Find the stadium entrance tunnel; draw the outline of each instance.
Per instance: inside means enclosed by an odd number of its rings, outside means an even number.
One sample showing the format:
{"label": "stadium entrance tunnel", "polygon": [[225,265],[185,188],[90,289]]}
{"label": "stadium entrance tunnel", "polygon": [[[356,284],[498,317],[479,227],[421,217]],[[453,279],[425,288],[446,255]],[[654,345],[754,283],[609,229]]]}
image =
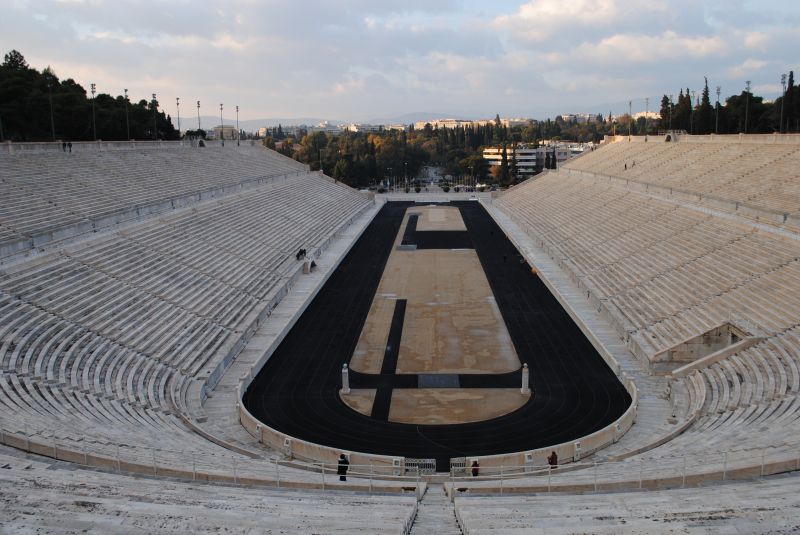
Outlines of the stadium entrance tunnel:
{"label": "stadium entrance tunnel", "polygon": [[[385,204],[248,387],[241,401],[253,417],[282,434],[337,450],[420,459],[436,458],[437,471],[448,471],[451,459],[519,452],[576,440],[614,423],[632,403],[628,391],[478,201],[450,202],[459,212],[466,231],[440,230],[419,231],[416,219],[399,235],[408,208],[422,206],[407,202],[389,202]],[[398,297],[386,319],[388,335],[380,366],[372,371],[349,371],[350,387],[369,399],[344,402],[340,395],[342,364],[351,362],[390,255],[399,244],[418,246],[405,254],[432,249],[474,249],[519,362],[514,370],[489,373],[437,370],[413,373],[399,369],[400,336],[404,334],[405,300]],[[517,397],[486,419],[475,421],[453,419],[456,423],[414,423],[414,417],[391,418],[392,407],[398,399],[425,398],[426,393],[437,392],[440,398],[455,391],[477,394],[515,389]],[[519,361],[529,365],[532,395],[520,395],[522,370]]]}

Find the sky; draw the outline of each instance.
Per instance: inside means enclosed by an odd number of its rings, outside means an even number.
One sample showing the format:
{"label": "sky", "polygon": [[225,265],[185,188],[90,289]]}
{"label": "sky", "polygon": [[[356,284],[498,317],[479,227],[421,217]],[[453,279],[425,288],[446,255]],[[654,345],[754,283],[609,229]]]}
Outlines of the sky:
{"label": "sky", "polygon": [[196,116],[196,101],[200,100],[202,115],[218,115],[221,102],[226,120],[238,104],[241,119],[310,117],[363,122],[423,112],[458,118],[519,117],[547,118],[562,113],[602,113],[627,111],[627,102],[632,99],[634,111],[657,107],[660,97],[687,87],[700,91],[706,76],[712,91],[720,84],[723,96],[741,92],[749,79],[755,93],[772,99],[781,93],[780,75],[794,69],[800,77],[800,0],[532,0],[528,1],[490,0],[230,0],[223,2],[192,0],[59,0],[45,1],[1,0],[0,41],[3,54],[17,48],[37,70],[50,65],[61,78],[71,77],[87,88],[95,82],[99,92],[119,95],[127,87],[133,101],[156,94],[162,109],[176,116],[176,97],[180,97],[180,114]]}

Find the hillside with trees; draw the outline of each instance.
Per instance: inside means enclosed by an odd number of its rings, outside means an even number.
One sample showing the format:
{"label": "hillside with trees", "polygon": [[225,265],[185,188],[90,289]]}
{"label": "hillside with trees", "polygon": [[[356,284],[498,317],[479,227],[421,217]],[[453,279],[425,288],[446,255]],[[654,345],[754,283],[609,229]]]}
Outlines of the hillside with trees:
{"label": "hillside with trees", "polygon": [[128,140],[179,139],[179,134],[173,126],[170,116],[158,110],[158,100],[131,102],[121,95],[115,96],[105,93],[98,93],[92,98],[83,87],[71,78],[61,80],[49,66],[41,71],[29,66],[23,55],[15,49],[6,54],[0,69],[0,137],[2,141],[55,141]]}

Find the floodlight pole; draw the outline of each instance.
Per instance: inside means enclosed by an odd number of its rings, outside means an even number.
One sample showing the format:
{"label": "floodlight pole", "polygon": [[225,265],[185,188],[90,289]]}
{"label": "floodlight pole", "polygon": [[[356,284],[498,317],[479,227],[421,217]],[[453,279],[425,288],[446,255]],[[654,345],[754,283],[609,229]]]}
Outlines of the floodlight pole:
{"label": "floodlight pole", "polygon": [[157,106],[156,93],[152,93],[152,102],[154,122],[153,139],[157,141]]}
{"label": "floodlight pole", "polygon": [[649,97],[645,97],[646,108],[645,119],[645,141],[647,141],[648,137],[648,124],[649,104]]}
{"label": "floodlight pole", "polygon": [[197,110],[198,128],[198,136],[199,134],[199,130],[201,130],[200,108],[200,103],[199,99],[196,103]]}
{"label": "floodlight pole", "polygon": [[236,116],[237,136],[237,146],[240,146],[240,140],[239,119],[239,106],[237,105],[235,106],[236,112]]}
{"label": "floodlight pole", "polygon": [[128,90],[127,87],[124,91],[125,107],[126,128],[127,138],[130,142],[130,136],[129,113],[129,106],[128,108],[129,101]]}
{"label": "floodlight pole", "polygon": [[224,104],[220,103],[220,134],[221,144],[224,148],[224,132],[223,113],[223,105]]}
{"label": "floodlight pole", "polygon": [[176,97],[177,118],[178,127],[179,139],[180,137],[181,128],[180,117],[180,107],[179,100],[180,102],[180,97]]}
{"label": "floodlight pole", "polygon": [[716,107],[715,130],[715,134],[719,133],[718,129],[719,121],[719,113],[720,105],[719,100],[721,92],[721,86],[717,85],[716,88],[716,96],[717,98],[716,103]]}
{"label": "floodlight pole", "polygon": [[787,76],[785,73],[781,75],[782,93],[782,98],[780,118],[779,129],[779,133],[783,133],[783,124],[784,108],[786,93],[786,88]]}
{"label": "floodlight pole", "polygon": [[629,141],[631,140],[632,134],[633,125],[632,110],[632,100],[629,100]]}
{"label": "floodlight pole", "polygon": [[92,118],[93,140],[95,141],[97,140],[96,131],[95,107],[95,102],[96,84],[91,82],[90,86],[92,97]]}
{"label": "floodlight pole", "polygon": [[691,93],[690,104],[690,134],[693,135],[693,121],[694,107],[695,91],[692,90],[690,93]]}
{"label": "floodlight pole", "polygon": [[744,132],[746,135],[748,130],[749,112],[749,104],[750,96],[751,82],[749,79],[746,83],[745,92],[746,90],[746,103]]}

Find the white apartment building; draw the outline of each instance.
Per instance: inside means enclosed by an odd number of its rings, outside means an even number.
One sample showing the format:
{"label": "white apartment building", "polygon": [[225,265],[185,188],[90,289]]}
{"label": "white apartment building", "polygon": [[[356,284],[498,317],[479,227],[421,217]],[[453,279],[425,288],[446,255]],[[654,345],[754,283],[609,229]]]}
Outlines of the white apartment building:
{"label": "white apartment building", "polygon": [[330,124],[328,121],[323,121],[317,125],[309,128],[308,131],[309,133],[322,132],[333,135],[337,135],[342,132],[342,128],[339,126]]}
{"label": "white apartment building", "polygon": [[213,137],[207,136],[212,139],[220,139],[221,134],[225,140],[232,140],[237,138],[237,131],[235,127],[231,125],[218,125],[213,128]]}
{"label": "white apartment building", "polygon": [[[537,147],[525,144],[516,144],[516,156],[519,180],[523,180],[541,172],[544,168],[548,152],[552,156],[555,152],[557,167],[569,159],[581,154],[585,151],[593,149],[591,144],[556,142],[547,142]],[[483,158],[488,161],[490,166],[500,166],[502,161],[502,147],[486,147],[483,151]],[[507,149],[507,159],[510,167],[512,157],[513,147],[509,145]]]}
{"label": "white apartment building", "polygon": [[[477,126],[484,126],[487,124],[494,124],[496,119],[467,120],[463,119],[445,118],[447,119],[439,119],[428,121],[419,121],[414,123],[414,130],[423,130],[428,123],[432,128],[447,128],[451,129],[460,127]],[[531,121],[531,119],[525,118],[500,118],[501,125],[509,128],[517,126],[527,126]]]}

